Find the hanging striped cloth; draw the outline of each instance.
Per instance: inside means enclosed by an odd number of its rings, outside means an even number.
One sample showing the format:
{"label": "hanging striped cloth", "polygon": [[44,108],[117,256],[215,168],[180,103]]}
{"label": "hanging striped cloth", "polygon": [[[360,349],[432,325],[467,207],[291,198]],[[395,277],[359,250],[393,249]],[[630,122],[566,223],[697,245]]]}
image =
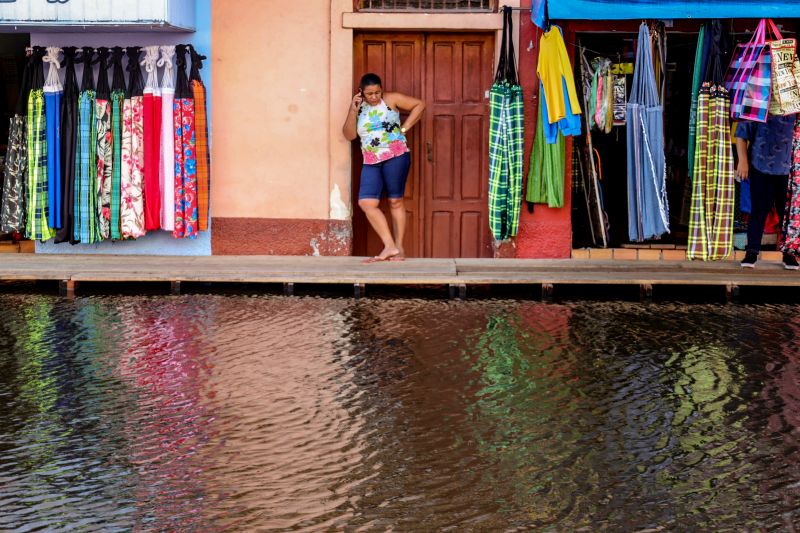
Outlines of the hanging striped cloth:
{"label": "hanging striped cloth", "polygon": [[195,142],[197,167],[198,199],[198,231],[207,231],[209,222],[210,164],[210,156],[208,142],[208,126],[206,100],[206,90],[200,75],[201,64],[207,57],[196,52],[195,48],[189,45],[192,62],[190,77],[191,85],[195,108],[195,126],[196,138]]}
{"label": "hanging striped cloth", "polygon": [[561,131],[557,131],[557,141],[553,144],[547,143],[544,132],[544,122],[547,118],[547,108],[545,91],[540,87],[540,101],[535,138],[529,169],[526,197],[526,201],[530,203],[544,203],[553,208],[561,208],[564,204],[565,150],[565,139]]}
{"label": "hanging striped cloth", "polygon": [[96,144],[97,172],[96,177],[98,190],[97,215],[98,230],[101,239],[110,239],[110,228],[113,164],[113,139],[111,125],[111,93],[108,78],[108,59],[111,51],[106,47],[102,47],[97,50],[99,66],[99,70],[95,106],[96,128]]}
{"label": "hanging striped cloth", "polygon": [[69,242],[75,245],[78,241],[74,238],[75,206],[75,191],[78,105],[79,91],[75,69],[75,64],[77,53],[77,47],[63,47],[65,69],[64,90],[61,109],[61,155],[60,164],[62,183],[61,197],[62,203],[62,227],[57,230],[54,242],[58,243]]}
{"label": "hanging striped cloth", "polygon": [[122,238],[127,239],[134,239],[145,235],[143,169],[144,163],[143,116],[143,82],[139,63],[140,47],[127,47],[126,52],[128,60],[129,83],[123,109],[122,158],[122,176],[121,230]]}
{"label": "hanging striped cloth", "polygon": [[161,200],[161,194],[159,180],[160,158],[159,159],[160,147],[161,119],[162,114],[161,105],[162,98],[158,82],[157,64],[159,57],[159,47],[156,45],[144,47],[145,56],[141,63],[144,67],[147,75],[143,93],[143,113],[144,151],[143,166],[145,221],[145,230],[160,230]]}
{"label": "hanging striped cloth", "polygon": [[44,86],[46,124],[48,172],[48,223],[51,228],[58,228],[62,227],[61,198],[62,186],[60,160],[61,141],[60,136],[61,102],[63,93],[63,89],[58,72],[61,67],[59,57],[62,51],[59,47],[47,47],[43,61],[50,64]]}
{"label": "hanging striped cloth", "polygon": [[663,106],[660,101],[655,78],[652,55],[650,33],[646,23],[642,23],[639,30],[637,53],[631,93],[627,106],[627,147],[628,207],[629,237],[631,241],[640,242],[644,240],[657,238],[669,232],[668,207],[666,192],[666,166],[664,148],[663,115]]}
{"label": "hanging striped cloth", "polygon": [[168,231],[173,231],[175,226],[175,168],[173,107],[175,90],[174,85],[173,59],[175,52],[175,46],[159,46],[161,56],[158,62],[158,67],[164,67],[161,84],[162,106],[160,160],[160,166],[159,179],[162,198],[161,203],[161,229]]}
{"label": "hanging striped cloth", "polygon": [[125,90],[124,74],[122,66],[122,59],[125,51],[120,47],[113,47],[111,59],[113,69],[113,74],[111,92],[111,122],[112,144],[112,171],[110,217],[110,238],[116,240],[122,239],[121,228],[122,177],[122,153],[123,149],[122,136],[122,130],[124,114]]}
{"label": "hanging striped cloth", "polygon": [[96,156],[96,138],[95,104],[96,94],[94,88],[93,70],[92,63],[94,52],[92,47],[83,47],[81,61],[83,65],[81,88],[78,101],[77,139],[76,152],[75,217],[74,238],[84,244],[92,244],[101,241],[97,220],[97,206],[98,198]]}
{"label": "hanging striped cloth", "polygon": [[28,136],[28,172],[26,238],[45,241],[51,238],[53,234],[48,224],[48,203],[47,139],[44,95],[43,60],[45,49],[41,47],[35,46],[32,53],[33,65],[31,91],[28,101],[27,114]]}
{"label": "hanging striped cloth", "polygon": [[25,65],[23,73],[20,92],[15,113],[10,120],[8,145],[5,162],[2,192],[2,202],[0,206],[0,232],[24,232],[26,223],[25,196],[28,169],[26,124],[27,114],[27,104],[31,86],[32,76],[32,62],[29,58]]}
{"label": "hanging striped cloth", "polygon": [[174,142],[175,164],[175,227],[173,231],[173,238],[196,238],[198,229],[197,185],[195,143],[195,132],[194,103],[186,71],[186,59],[187,47],[183,45],[176,45],[177,77],[175,99],[173,105],[173,122],[175,134]]}
{"label": "hanging striped cloth", "polygon": [[794,256],[800,256],[800,114],[795,123],[793,134],[791,168],[787,189],[787,201],[783,224],[783,230],[784,240],[781,246],[782,252],[790,254]]}

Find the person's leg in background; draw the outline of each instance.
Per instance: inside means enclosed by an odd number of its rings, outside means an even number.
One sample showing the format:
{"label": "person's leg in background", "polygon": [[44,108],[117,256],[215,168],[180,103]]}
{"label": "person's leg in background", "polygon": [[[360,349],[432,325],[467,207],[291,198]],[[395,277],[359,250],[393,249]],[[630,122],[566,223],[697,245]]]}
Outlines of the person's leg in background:
{"label": "person's leg in background", "polygon": [[751,165],[749,172],[749,177],[751,197],[751,213],[748,221],[747,242],[746,251],[748,255],[753,254],[757,255],[760,252],[765,223],[768,214],[774,203],[775,194],[774,192],[775,182],[772,176],[765,175],[756,169]]}
{"label": "person's leg in background", "polygon": [[396,245],[385,216],[379,207],[383,187],[382,164],[375,165],[363,165],[362,170],[358,204],[365,214],[371,226],[376,232],[384,245],[384,249],[379,255],[367,260],[367,262],[382,261],[399,254],[400,252]]}
{"label": "person's leg in background", "polygon": [[400,259],[405,258],[405,252],[403,244],[407,220],[407,216],[404,201],[404,195],[405,187],[410,166],[410,154],[406,153],[388,160],[383,163],[383,178],[386,186],[393,226],[393,234],[394,242],[399,251],[395,258]]}

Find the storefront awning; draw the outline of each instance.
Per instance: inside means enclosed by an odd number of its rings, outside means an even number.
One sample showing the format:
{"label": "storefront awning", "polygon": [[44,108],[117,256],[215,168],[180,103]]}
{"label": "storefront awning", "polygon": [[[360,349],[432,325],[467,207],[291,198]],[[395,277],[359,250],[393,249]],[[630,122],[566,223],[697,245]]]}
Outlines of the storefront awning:
{"label": "storefront awning", "polygon": [[[794,0],[547,0],[550,19],[616,20],[627,19],[694,19],[717,18],[791,18],[800,17],[800,1]],[[534,7],[546,0],[534,0]]]}

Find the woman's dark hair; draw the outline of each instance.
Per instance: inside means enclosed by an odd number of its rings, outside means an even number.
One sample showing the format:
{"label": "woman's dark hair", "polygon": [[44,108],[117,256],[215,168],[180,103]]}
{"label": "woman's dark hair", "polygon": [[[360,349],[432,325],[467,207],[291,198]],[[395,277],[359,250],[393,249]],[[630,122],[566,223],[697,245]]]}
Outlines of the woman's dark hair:
{"label": "woman's dark hair", "polygon": [[359,88],[363,90],[366,87],[372,85],[377,85],[382,88],[381,78],[377,75],[373,73],[368,73],[363,75],[360,81]]}

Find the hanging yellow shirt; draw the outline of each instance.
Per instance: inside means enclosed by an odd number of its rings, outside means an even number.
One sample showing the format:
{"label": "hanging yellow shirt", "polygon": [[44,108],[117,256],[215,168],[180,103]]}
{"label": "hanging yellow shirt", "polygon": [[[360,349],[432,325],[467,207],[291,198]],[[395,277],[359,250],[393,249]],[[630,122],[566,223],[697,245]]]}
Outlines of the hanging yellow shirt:
{"label": "hanging yellow shirt", "polygon": [[548,113],[548,121],[552,124],[566,117],[566,108],[564,98],[564,90],[562,79],[566,81],[566,91],[568,95],[572,112],[580,115],[581,109],[576,90],[572,68],[561,32],[558,26],[553,25],[549,31],[544,33],[540,39],[537,73],[544,89]]}

